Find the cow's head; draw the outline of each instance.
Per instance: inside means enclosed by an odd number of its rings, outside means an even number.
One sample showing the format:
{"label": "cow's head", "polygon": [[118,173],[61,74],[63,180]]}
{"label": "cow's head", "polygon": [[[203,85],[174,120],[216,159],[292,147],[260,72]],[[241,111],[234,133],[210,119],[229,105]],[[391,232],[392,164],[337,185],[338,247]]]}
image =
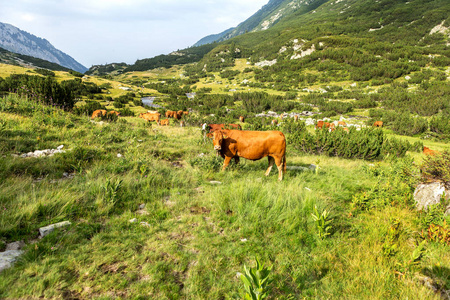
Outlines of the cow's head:
{"label": "cow's head", "polygon": [[224,138],[223,132],[219,130],[217,130],[213,132],[213,140],[214,150],[219,151],[222,149],[222,142]]}

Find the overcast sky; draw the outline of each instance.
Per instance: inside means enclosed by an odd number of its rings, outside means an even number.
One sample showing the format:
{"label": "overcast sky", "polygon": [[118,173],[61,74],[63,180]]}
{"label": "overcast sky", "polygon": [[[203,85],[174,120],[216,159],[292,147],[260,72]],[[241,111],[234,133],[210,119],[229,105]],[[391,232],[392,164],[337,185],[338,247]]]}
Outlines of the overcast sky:
{"label": "overcast sky", "polygon": [[133,63],[138,59],[153,57],[160,54],[167,54],[172,51],[189,47],[207,35],[219,33],[244,21],[270,0],[0,0],[0,22],[10,24],[39,37],[47,39],[53,46],[69,55],[89,69],[92,65],[120,62]]}

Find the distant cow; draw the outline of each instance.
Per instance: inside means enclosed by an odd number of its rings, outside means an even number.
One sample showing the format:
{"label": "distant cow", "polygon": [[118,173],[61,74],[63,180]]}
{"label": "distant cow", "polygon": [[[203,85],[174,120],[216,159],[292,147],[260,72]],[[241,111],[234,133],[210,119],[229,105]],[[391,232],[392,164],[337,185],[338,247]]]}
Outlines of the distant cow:
{"label": "distant cow", "polygon": [[138,115],[140,116],[139,117],[144,119],[145,120],[151,122],[149,121],[154,121],[158,122],[160,120],[160,116],[162,116],[158,113],[142,113]]}
{"label": "distant cow", "polygon": [[106,116],[107,112],[106,110],[95,110],[92,115],[91,118],[92,119],[94,119],[100,117]]}
{"label": "distant cow", "polygon": [[285,155],[286,149],[286,140],[284,134],[279,131],[251,131],[229,130],[218,130],[213,132],[213,141],[214,149],[224,158],[223,171],[227,167],[231,159],[234,158],[237,164],[239,161],[239,156],[251,160],[258,160],[267,156],[268,158],[269,165],[265,175],[268,176],[274,163],[277,165],[279,173],[278,178],[281,181],[283,177],[283,172],[286,172],[286,159]]}
{"label": "distant cow", "polygon": [[319,120],[316,125],[315,128],[318,129],[322,129],[324,125],[324,121],[320,120]]}
{"label": "distant cow", "polygon": [[278,124],[278,121],[275,119],[274,118],[271,122],[271,125],[275,125],[274,126]]}
{"label": "distant cow", "polygon": [[423,149],[423,154],[428,155],[432,155],[432,156],[438,153],[438,151],[436,151],[424,146]]}
{"label": "distant cow", "polygon": [[169,126],[169,119],[163,119],[159,121],[156,123],[161,126]]}
{"label": "distant cow", "polygon": [[240,122],[244,122],[245,120],[246,119],[242,116],[240,116],[239,119]]}
{"label": "distant cow", "polygon": [[165,112],[165,116],[168,118],[172,118],[179,119],[178,116],[178,115],[177,111],[169,111],[171,110]]}
{"label": "distant cow", "polygon": [[114,115],[118,116],[120,115],[120,112],[114,111],[111,111],[107,112],[107,116],[108,115],[116,114]]}
{"label": "distant cow", "polygon": [[382,127],[383,125],[383,121],[377,121],[375,122],[374,122],[373,126],[376,127]]}
{"label": "distant cow", "polygon": [[183,111],[184,116],[185,115],[188,115],[189,113],[189,111]]}
{"label": "distant cow", "polygon": [[339,121],[338,124],[338,126],[341,126],[346,127],[347,126],[346,122],[342,121]]}
{"label": "distant cow", "polygon": [[180,121],[180,127],[185,127],[185,121],[181,120],[183,121]]}
{"label": "distant cow", "polygon": [[204,123],[202,128],[203,130],[209,132],[205,135],[209,138],[212,138],[213,136],[213,132],[219,130],[235,128],[235,129],[240,130],[242,129],[240,125],[238,124],[208,124]]}
{"label": "distant cow", "polygon": [[231,129],[231,128],[240,130],[242,129],[240,125],[238,124],[208,124],[205,126],[209,127],[209,132],[211,133],[217,130],[226,129]]}
{"label": "distant cow", "polygon": [[297,122],[299,117],[298,115],[294,115],[294,121]]}

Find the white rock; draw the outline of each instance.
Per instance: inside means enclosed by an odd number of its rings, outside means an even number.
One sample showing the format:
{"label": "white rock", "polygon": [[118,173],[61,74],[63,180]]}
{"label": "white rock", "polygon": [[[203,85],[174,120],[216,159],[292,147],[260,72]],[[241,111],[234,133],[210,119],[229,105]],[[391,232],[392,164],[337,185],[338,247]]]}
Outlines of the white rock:
{"label": "white rock", "polygon": [[40,228],[39,227],[40,236],[43,237],[51,233],[56,228],[58,228],[66,226],[71,225],[71,222],[69,221],[65,221],[61,222],[53,224]]}
{"label": "white rock", "polygon": [[222,184],[220,181],[210,181],[210,184],[217,185]]}
{"label": "white rock", "polygon": [[6,251],[13,250],[17,251],[18,250],[22,249],[26,244],[22,241],[15,241],[17,242],[8,243],[6,247]]}
{"label": "white rock", "polygon": [[414,198],[416,205],[417,210],[427,210],[429,206],[439,203],[443,194],[446,192],[445,185],[440,182],[431,182],[433,183],[419,184],[414,191]]}
{"label": "white rock", "polygon": [[134,223],[137,222],[137,218],[134,218],[129,220],[130,223]]}
{"label": "white rock", "polygon": [[6,250],[8,251],[0,252],[0,272],[4,270],[5,269],[10,268],[17,259],[24,251],[20,250]]}
{"label": "white rock", "polygon": [[62,150],[64,146],[65,145],[61,145],[57,147],[57,150]]}
{"label": "white rock", "polygon": [[117,155],[118,158],[121,158],[122,156],[119,152]]}

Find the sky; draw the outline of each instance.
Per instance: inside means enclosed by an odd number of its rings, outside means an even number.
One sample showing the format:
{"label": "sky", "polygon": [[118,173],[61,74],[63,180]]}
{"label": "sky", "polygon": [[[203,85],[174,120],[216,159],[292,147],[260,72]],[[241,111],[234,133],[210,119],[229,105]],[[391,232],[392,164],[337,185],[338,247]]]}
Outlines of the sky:
{"label": "sky", "polygon": [[80,63],[88,68],[94,65],[123,62],[132,64],[137,60],[156,56],[189,47],[205,36],[219,33],[244,21],[259,10],[264,5],[270,0],[0,0],[0,22],[7,23],[41,38],[47,39],[53,46],[71,56]]}

